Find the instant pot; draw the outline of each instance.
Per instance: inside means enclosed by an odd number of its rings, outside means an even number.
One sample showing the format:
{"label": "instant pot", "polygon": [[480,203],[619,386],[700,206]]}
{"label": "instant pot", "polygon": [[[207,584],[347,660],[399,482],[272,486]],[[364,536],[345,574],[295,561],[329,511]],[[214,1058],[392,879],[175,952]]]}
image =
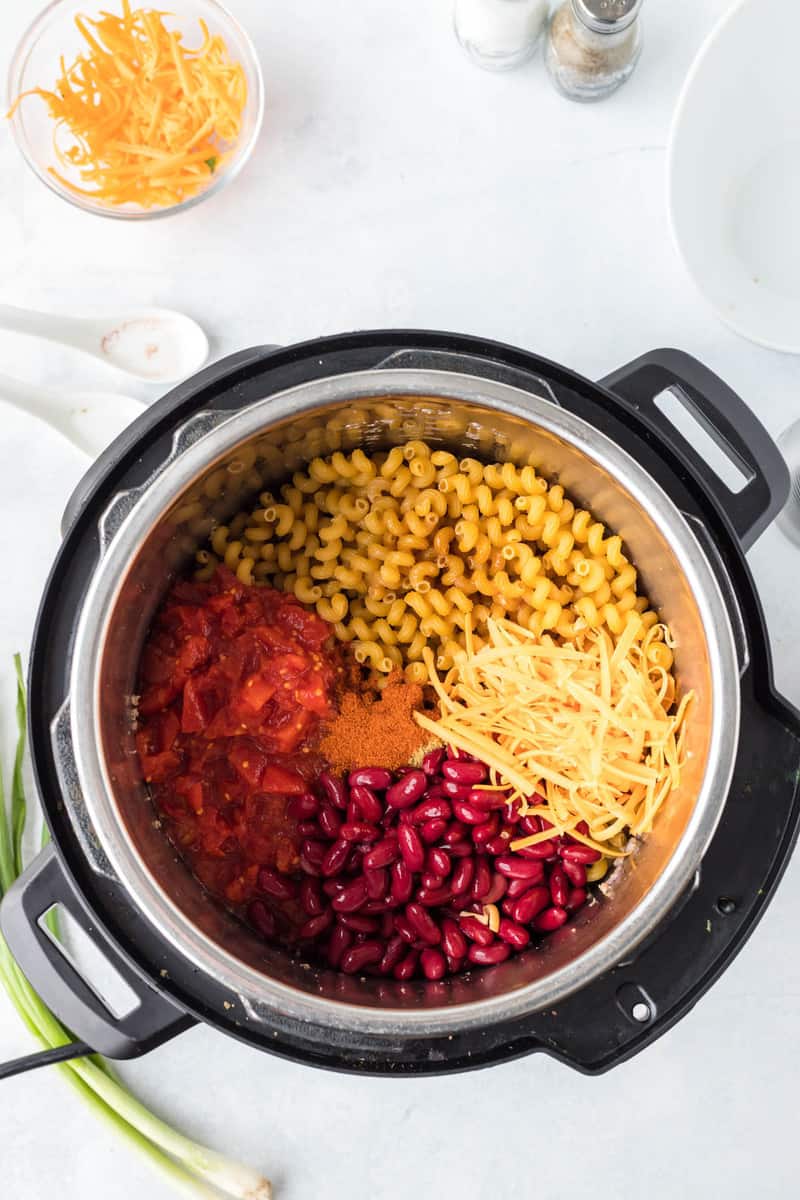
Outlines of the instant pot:
{"label": "instant pot", "polygon": [[[789,475],[776,447],[744,403],[706,367],[677,350],[654,351],[595,383],[530,353],[475,338],[427,332],[381,331],[331,337],[287,348],[259,347],[224,359],[173,390],[125,431],[93,466],[67,507],[63,542],[42,598],[29,664],[30,741],[36,784],[53,839],[6,896],[0,916],[11,949],[33,985],[80,1042],[111,1057],[134,1057],[200,1020],[261,1049],[314,1065],[356,1072],[420,1074],[472,1068],[541,1050],[584,1072],[600,1073],[645,1047],[688,1011],[734,958],[767,906],[798,836],[800,715],[775,692],[763,615],[743,554],[784,505]],[[318,454],[360,446],[373,450],[416,437],[481,459],[531,463],[622,536],[645,590],[676,634],[675,667],[680,689],[694,691],[684,774],[650,835],[574,921],[536,947],[497,966],[434,983],[346,977],[267,946],[205,892],[167,842],[140,776],[133,740],[138,657],[149,624],[174,575],[187,567],[213,527]],[[133,992],[132,1009],[113,1012],[49,934],[42,918],[55,903],[66,907]],[[725,484],[664,414],[660,399],[666,391],[676,395],[734,465],[738,486]]]}

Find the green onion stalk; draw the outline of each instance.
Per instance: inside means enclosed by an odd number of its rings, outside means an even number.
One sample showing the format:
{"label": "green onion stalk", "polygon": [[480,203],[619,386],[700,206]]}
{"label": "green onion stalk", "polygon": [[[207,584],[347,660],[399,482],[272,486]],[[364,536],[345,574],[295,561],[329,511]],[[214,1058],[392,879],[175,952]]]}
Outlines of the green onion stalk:
{"label": "green onion stalk", "polygon": [[[110,1064],[97,1054],[63,1063],[57,1068],[97,1115],[146,1156],[169,1178],[179,1193],[197,1200],[219,1200],[221,1195],[243,1200],[271,1200],[271,1183],[254,1170],[229,1159],[189,1139],[157,1117],[121,1083]],[[6,802],[2,775],[0,771],[0,899],[23,871],[22,843],[27,819],[27,805],[23,782],[23,765],[25,752],[26,702],[20,655],[14,657],[17,686],[16,716],[18,733],[12,776],[10,806]],[[0,980],[32,1037],[45,1049],[60,1047],[74,1040],[36,993],[16,963],[5,940],[0,933]],[[52,932],[57,932],[53,913],[48,918]],[[43,841],[48,839],[45,827]]]}

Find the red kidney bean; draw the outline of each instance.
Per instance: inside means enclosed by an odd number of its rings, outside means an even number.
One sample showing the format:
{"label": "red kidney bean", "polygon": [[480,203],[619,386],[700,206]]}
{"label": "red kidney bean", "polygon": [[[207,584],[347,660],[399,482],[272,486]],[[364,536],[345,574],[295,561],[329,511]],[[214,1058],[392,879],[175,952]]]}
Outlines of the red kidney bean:
{"label": "red kidney bean", "polygon": [[534,815],[527,815],[520,817],[519,824],[520,830],[527,835],[533,835],[541,832],[541,827],[540,818]]}
{"label": "red kidney bean", "polygon": [[483,903],[495,903],[505,895],[508,889],[508,880],[502,876],[499,872],[494,871],[491,878],[490,889],[483,898]]}
{"label": "red kidney bean", "polygon": [[321,888],[318,879],[306,878],[301,881],[299,887],[299,901],[306,915],[311,916],[319,915],[323,910],[325,906]]}
{"label": "red kidney bean", "polygon": [[378,919],[374,917],[366,916],[361,913],[350,913],[342,912],[336,915],[338,923],[355,933],[360,934],[366,934],[377,933],[380,927],[380,923]]}
{"label": "red kidney bean", "polygon": [[397,859],[399,852],[398,842],[396,833],[391,833],[380,840],[364,855],[363,864],[365,869],[373,870],[388,866]]}
{"label": "red kidney bean", "polygon": [[473,841],[477,847],[484,847],[496,837],[500,828],[500,822],[499,813],[493,813],[481,824],[473,826],[471,831]]}
{"label": "red kidney bean", "polygon": [[383,816],[385,807],[372,789],[363,785],[356,785],[351,788],[350,796],[351,802],[363,819],[372,823],[378,823]]}
{"label": "red kidney bean", "polygon": [[550,892],[552,897],[553,906],[563,907],[565,906],[570,887],[568,880],[563,870],[556,865],[550,872],[549,881]]}
{"label": "red kidney bean", "polygon": [[585,865],[597,862],[602,856],[600,852],[590,847],[578,843],[564,846],[561,850],[561,856],[564,861]]}
{"label": "red kidney bean", "polygon": [[420,835],[423,841],[426,845],[430,845],[440,840],[447,829],[448,823],[445,819],[440,818],[426,821],[420,826]]}
{"label": "red kidney bean", "polygon": [[394,918],[394,926],[399,936],[406,942],[410,944],[417,940],[417,934],[415,929],[403,914],[396,914]]}
{"label": "red kidney bean", "polygon": [[447,956],[453,958],[463,958],[467,950],[467,942],[456,921],[452,917],[447,917],[442,920],[441,927],[441,942],[442,948]]}
{"label": "red kidney bean", "polygon": [[470,892],[471,898],[475,900],[480,900],[484,898],[488,892],[491,886],[491,872],[488,860],[485,856],[479,855],[475,861],[474,876],[472,882]]}
{"label": "red kidney bean", "polygon": [[451,821],[446,832],[442,838],[444,845],[448,847],[462,841],[467,837],[469,832],[467,827],[459,821]]}
{"label": "red kidney bean", "polygon": [[495,940],[493,932],[485,925],[474,918],[468,916],[459,918],[459,925],[462,932],[473,942],[481,946],[488,946]]}
{"label": "red kidney bean", "polygon": [[301,870],[308,876],[318,876],[321,874],[319,866],[308,858],[301,848],[299,856],[299,865]]}
{"label": "red kidney bean", "polygon": [[448,853],[453,859],[470,858],[474,857],[474,847],[467,841],[452,843],[446,847]]}
{"label": "red kidney bean", "polygon": [[346,884],[344,888],[332,899],[332,906],[339,912],[353,912],[361,908],[368,898],[367,885],[365,880],[362,876]]}
{"label": "red kidney bean", "polygon": [[391,771],[378,767],[365,767],[351,771],[348,777],[348,784],[351,790],[360,786],[381,791],[387,790],[392,781]]}
{"label": "red kidney bean", "polygon": [[412,902],[405,907],[405,917],[420,939],[428,944],[435,945],[441,941],[441,932],[426,908],[421,904]]}
{"label": "red kidney bean", "polygon": [[333,928],[328,942],[327,957],[329,965],[334,968],[338,967],[342,956],[354,941],[354,934],[343,926],[338,924]]}
{"label": "red kidney bean", "polygon": [[426,857],[426,869],[444,879],[449,874],[451,867],[451,861],[447,852],[440,848],[433,848],[428,850]]}
{"label": "red kidney bean", "polygon": [[488,772],[485,765],[476,761],[471,761],[447,759],[441,766],[441,774],[447,779],[462,784],[468,784],[473,785],[484,782],[487,777]]}
{"label": "red kidney bean", "polygon": [[411,811],[411,819],[416,825],[435,819],[443,819],[448,822],[452,814],[451,804],[447,798],[442,798],[425,799]]}
{"label": "red kidney bean", "polygon": [[330,909],[326,909],[321,913],[308,919],[301,927],[298,932],[298,936],[300,940],[314,940],[332,924],[333,920],[333,914]]}
{"label": "red kidney bean", "polygon": [[398,843],[401,855],[409,869],[413,872],[418,872],[422,870],[425,860],[425,850],[422,842],[414,827],[409,824],[399,824],[398,829]]}
{"label": "red kidney bean", "polygon": [[320,807],[319,813],[317,819],[318,824],[324,835],[331,840],[335,840],[338,836],[342,823],[338,810],[328,802],[323,802]]}
{"label": "red kidney bean", "polygon": [[503,854],[508,851],[509,836],[501,832],[485,844],[485,848],[486,852],[494,856],[498,856]]}
{"label": "red kidney bean", "polygon": [[441,765],[445,758],[446,754],[445,748],[441,747],[432,750],[426,753],[422,761],[422,770],[429,776],[438,776]]}
{"label": "red kidney bean", "polygon": [[301,853],[311,862],[316,866],[320,866],[327,853],[328,848],[324,842],[314,839],[305,839],[301,845]]}
{"label": "red kidney bean", "polygon": [[340,969],[344,974],[353,974],[361,970],[368,965],[379,963],[384,953],[383,943],[376,939],[368,939],[346,951],[341,960]]}
{"label": "red kidney bean", "polygon": [[498,935],[500,939],[516,949],[522,949],[530,943],[530,933],[523,925],[504,917],[500,921]]}
{"label": "red kidney bean", "polygon": [[337,878],[326,879],[322,884],[322,890],[327,896],[332,897],[336,895],[346,886],[345,881]]}
{"label": "red kidney bean", "polygon": [[418,951],[412,949],[407,955],[396,964],[392,971],[393,977],[398,980],[407,980],[412,978],[416,970],[419,958]]}
{"label": "red kidney bean", "polygon": [[534,874],[526,878],[508,879],[507,896],[511,899],[515,899],[522,895],[528,890],[535,885],[541,883],[545,880],[545,874],[543,866],[542,869]]}
{"label": "red kidney bean", "polygon": [[423,795],[427,787],[427,778],[422,770],[412,769],[407,772],[386,791],[386,800],[388,804],[397,809],[405,809],[416,803]]}
{"label": "red kidney bean", "polygon": [[437,890],[441,888],[444,882],[444,877],[428,871],[424,871],[420,878],[420,890],[429,892]]}
{"label": "red kidney bean", "polygon": [[569,917],[564,907],[554,906],[546,908],[536,916],[533,923],[536,930],[540,932],[552,932],[562,927],[566,922]]}
{"label": "red kidney bean", "polygon": [[397,904],[404,904],[410,899],[414,885],[413,873],[404,859],[393,862],[391,869],[390,895],[393,902]]}
{"label": "red kidney bean", "polygon": [[286,806],[286,814],[290,819],[301,821],[307,820],[315,816],[319,808],[319,800],[313,793],[309,792],[290,798]]}
{"label": "red kidney bean", "polygon": [[486,813],[494,810],[498,811],[508,807],[505,795],[498,792],[487,790],[480,790],[472,789],[466,798],[469,803],[481,809]]}
{"label": "red kidney bean", "polygon": [[394,934],[394,912],[387,906],[384,912],[380,914],[380,932],[382,937],[388,941]]}
{"label": "red kidney bean", "polygon": [[407,945],[403,938],[398,934],[394,934],[388,938],[383,956],[380,962],[380,970],[382,974],[389,974],[405,955],[407,950]]}
{"label": "red kidney bean", "polygon": [[512,902],[510,914],[513,920],[521,925],[526,925],[542,911],[551,905],[551,898],[549,888],[541,885],[532,888],[521,896]]}
{"label": "red kidney bean", "polygon": [[575,827],[577,832],[584,836],[589,836],[589,826],[585,820],[580,820]]}
{"label": "red kidney bean", "polygon": [[540,879],[543,868],[539,862],[527,860],[513,854],[504,854],[496,858],[495,867],[501,874],[511,879]]}
{"label": "red kidney bean", "polygon": [[458,958],[447,955],[446,960],[449,973],[453,974],[457,974],[461,972],[464,965],[465,957]]}
{"label": "red kidney bean", "polygon": [[384,914],[390,910],[393,906],[392,901],[385,899],[368,899],[362,907],[361,912],[365,914]]}
{"label": "red kidney bean", "polygon": [[426,907],[436,907],[449,902],[453,895],[451,887],[447,884],[433,888],[428,888],[422,887],[418,889],[415,899]]}
{"label": "red kidney bean", "polygon": [[513,912],[516,901],[506,896],[500,903],[501,910],[506,916],[513,917]]}
{"label": "red kidney bean", "polygon": [[337,809],[346,810],[348,802],[348,794],[343,780],[330,774],[328,771],[322,771],[318,777],[318,782],[328,799]]}
{"label": "red kidney bean", "polygon": [[489,946],[483,946],[475,944],[469,947],[467,957],[469,961],[477,965],[485,966],[498,964],[506,960],[511,955],[511,948],[507,943],[499,942]]}
{"label": "red kidney bean", "polygon": [[574,887],[581,888],[585,886],[586,882],[586,871],[583,865],[562,859],[561,867],[567,878]]}
{"label": "red kidney bean", "polygon": [[316,820],[300,821],[297,826],[297,833],[302,838],[315,838],[319,836],[320,832],[320,828]]}
{"label": "red kidney bean", "polygon": [[276,920],[274,914],[262,900],[254,900],[249,905],[247,911],[248,918],[262,936],[269,939],[275,936],[276,930]]}
{"label": "red kidney bean", "polygon": [[388,875],[385,869],[365,869],[363,873],[367,888],[368,898],[373,900],[382,899],[386,894],[388,887]]}
{"label": "red kidney bean", "polygon": [[472,804],[464,800],[453,800],[453,811],[455,816],[461,821],[468,825],[475,826],[485,825],[487,818],[487,811]]}
{"label": "red kidney bean", "polygon": [[288,900],[294,898],[297,893],[297,883],[292,879],[266,866],[262,866],[259,870],[257,877],[257,885],[260,891],[278,900]]}
{"label": "red kidney bean", "polygon": [[474,859],[465,857],[460,860],[453,870],[449,882],[453,894],[459,894],[468,890],[472,883],[475,870],[475,864]]}
{"label": "red kidney bean", "polygon": [[460,784],[450,780],[445,780],[441,786],[443,793],[452,800],[467,801],[471,792],[471,787],[467,784]]}
{"label": "red kidney bean", "polygon": [[433,981],[441,979],[447,972],[447,966],[445,957],[440,950],[432,948],[427,948],[421,951],[420,958],[420,967],[426,979]]}
{"label": "red kidney bean", "polygon": [[337,875],[343,870],[351,849],[351,843],[345,840],[340,839],[335,842],[325,854],[320,865],[322,875],[328,877]]}
{"label": "red kidney bean", "polygon": [[527,859],[535,861],[542,861],[554,857],[557,852],[557,847],[554,840],[550,839],[539,843],[522,848],[513,852]]}
{"label": "red kidney bean", "polygon": [[564,906],[568,911],[573,912],[578,910],[586,903],[587,897],[587,893],[585,888],[578,887],[570,890],[566,899]]}
{"label": "red kidney bean", "polygon": [[347,842],[364,841],[373,841],[380,836],[381,831],[378,826],[362,821],[358,821],[352,822],[348,821],[341,825],[339,837]]}

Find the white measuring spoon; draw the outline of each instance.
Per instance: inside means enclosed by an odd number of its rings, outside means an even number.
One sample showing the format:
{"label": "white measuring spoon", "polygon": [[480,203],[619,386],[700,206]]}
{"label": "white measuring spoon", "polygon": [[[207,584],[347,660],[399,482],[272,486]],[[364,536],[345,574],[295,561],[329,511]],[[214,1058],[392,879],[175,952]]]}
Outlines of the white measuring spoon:
{"label": "white measuring spoon", "polygon": [[146,405],[128,396],[112,393],[82,392],[68,392],[31,385],[7,376],[0,374],[0,399],[47,422],[81,451],[94,459],[107,448],[117,435],[145,410]]}
{"label": "white measuring spoon", "polygon": [[0,328],[36,336],[81,350],[140,379],[155,383],[181,380],[198,369],[208,358],[209,344],[205,333],[195,321],[181,313],[165,309],[152,308],[101,318],[82,318],[43,313],[0,304]]}

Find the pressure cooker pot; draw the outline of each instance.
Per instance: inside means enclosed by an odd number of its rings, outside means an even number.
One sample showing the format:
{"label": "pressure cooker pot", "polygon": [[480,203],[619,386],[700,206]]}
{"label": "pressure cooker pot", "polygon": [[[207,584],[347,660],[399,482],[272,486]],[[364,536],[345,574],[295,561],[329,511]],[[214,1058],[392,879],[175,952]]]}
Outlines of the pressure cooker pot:
{"label": "pressure cooker pot", "polygon": [[[682,1015],[719,974],[754,926],[781,874],[797,833],[800,717],[774,693],[764,624],[743,553],[782,507],[789,477],[775,446],[742,401],[700,363],[674,350],[647,355],[598,384],[524,352],[471,338],[416,332],[378,332],[330,338],[292,348],[258,348],[222,361],[175,389],[131,426],[89,471],[65,514],[64,540],[43,597],[30,665],[30,734],[36,781],[53,839],[5,898],[2,927],[27,977],[79,1039],[111,1057],[140,1054],[199,1019],[259,1047],[315,1064],[356,1071],[430,1072],[474,1066],[539,1049],[586,1071],[602,1071],[645,1045]],[[383,450],[412,438],[487,461],[531,464],[621,536],[648,594],[674,633],[677,686],[694,694],[682,776],[647,838],[612,872],[596,902],[540,945],[494,967],[430,983],[344,975],[267,944],[209,896],[166,838],[140,773],[134,744],[138,658],[154,614],[175,577],[186,570],[212,530],[266,489],[274,490],[313,457],[339,449]],[[82,924],[136,997],[128,1012],[113,1012],[50,937],[42,917],[57,902]],[[739,486],[724,484],[655,402],[671,389],[736,466]]]}

